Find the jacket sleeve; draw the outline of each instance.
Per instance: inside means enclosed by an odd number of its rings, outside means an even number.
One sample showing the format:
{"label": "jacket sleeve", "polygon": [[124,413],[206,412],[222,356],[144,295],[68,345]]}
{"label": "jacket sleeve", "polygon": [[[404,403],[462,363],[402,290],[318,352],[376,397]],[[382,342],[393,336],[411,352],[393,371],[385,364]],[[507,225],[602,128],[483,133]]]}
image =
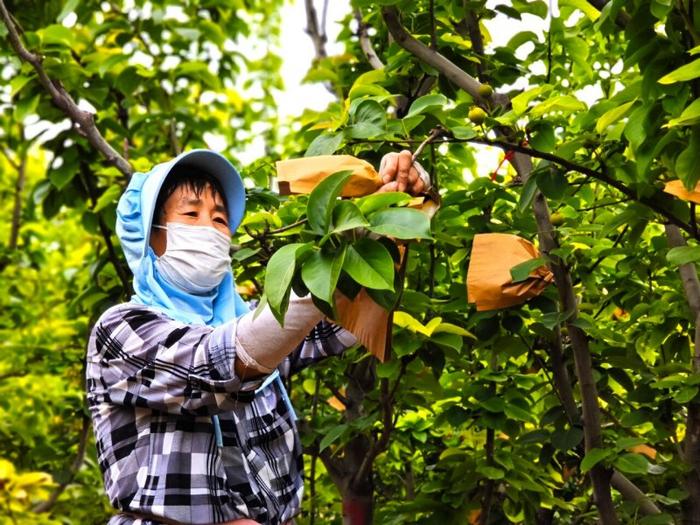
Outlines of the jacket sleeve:
{"label": "jacket sleeve", "polygon": [[105,312],[93,329],[88,345],[87,366],[87,380],[88,400],[91,405],[105,402],[125,406],[140,407],[180,414],[209,415],[232,409],[236,402],[250,400],[261,379],[245,381],[234,372],[236,320],[215,328],[178,322],[156,311],[135,305],[115,307]]}
{"label": "jacket sleeve", "polygon": [[299,371],[314,363],[331,356],[340,355],[347,349],[355,345],[357,341],[354,335],[338,325],[327,321],[320,321],[304,340],[280,365],[280,373],[286,377]]}

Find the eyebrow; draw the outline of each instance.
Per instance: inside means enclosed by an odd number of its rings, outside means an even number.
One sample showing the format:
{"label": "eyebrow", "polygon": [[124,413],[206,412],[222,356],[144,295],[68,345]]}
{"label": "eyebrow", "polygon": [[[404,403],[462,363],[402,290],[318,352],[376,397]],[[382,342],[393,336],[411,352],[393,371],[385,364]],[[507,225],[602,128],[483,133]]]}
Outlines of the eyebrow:
{"label": "eyebrow", "polygon": [[[202,204],[202,200],[198,198],[190,198],[185,200],[183,203],[186,206],[194,206]],[[224,205],[220,204],[215,204],[215,211],[219,212],[226,213],[226,209]]]}

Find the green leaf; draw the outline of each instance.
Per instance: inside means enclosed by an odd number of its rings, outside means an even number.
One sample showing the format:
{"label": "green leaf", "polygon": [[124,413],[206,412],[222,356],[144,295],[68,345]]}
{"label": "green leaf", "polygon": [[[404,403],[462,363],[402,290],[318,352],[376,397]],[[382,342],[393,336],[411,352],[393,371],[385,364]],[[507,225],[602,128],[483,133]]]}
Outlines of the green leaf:
{"label": "green leaf", "polygon": [[646,474],[648,469],[649,463],[646,457],[640,454],[629,453],[619,456],[614,462],[614,466],[623,473],[634,474]]}
{"label": "green leaf", "polygon": [[550,91],[553,89],[551,85],[543,84],[529,89],[512,98],[511,102],[514,113],[518,116],[522,115],[528,108],[529,103],[541,95]]}
{"label": "green leaf", "polygon": [[556,138],[554,128],[546,122],[534,127],[533,132],[530,138],[530,144],[533,148],[541,151],[550,152],[554,150],[556,145]]}
{"label": "green leaf", "polygon": [[335,153],[343,142],[343,133],[322,133],[313,140],[306,151],[305,157],[324,155],[329,155]]}
{"label": "green leaf", "polygon": [[600,16],[601,12],[597,9],[590,3],[585,0],[559,0],[559,8],[567,6],[573,7],[581,11],[593,22],[597,20]]}
{"label": "green leaf", "polygon": [[367,215],[379,209],[395,205],[400,205],[408,203],[411,199],[411,196],[402,192],[386,192],[382,193],[376,193],[355,200],[355,203],[363,214]]}
{"label": "green leaf", "polygon": [[522,213],[526,211],[531,205],[538,188],[536,180],[536,175],[534,172],[528,179],[524,185],[522,189],[518,203],[518,210]]}
{"label": "green leaf", "polygon": [[312,294],[331,305],[333,304],[333,296],[343,264],[346,250],[342,250],[338,253],[332,255],[319,250],[313,252],[303,264],[301,273],[303,282]]}
{"label": "green leaf", "polygon": [[673,525],[676,523],[671,515],[666,513],[650,515],[642,517],[638,522],[638,525]]}
{"label": "green leaf", "polygon": [[609,110],[601,116],[596,124],[596,132],[601,134],[612,124],[617,124],[630,110],[636,102],[636,99],[613,108]]}
{"label": "green leaf", "polygon": [[349,427],[345,424],[342,424],[332,428],[321,440],[319,444],[319,452],[323,451],[335,441],[343,434],[344,434]]}
{"label": "green leaf", "polygon": [[516,420],[528,422],[535,424],[537,423],[537,420],[532,413],[527,410],[520,407],[511,403],[506,403],[504,409],[506,415],[510,418]]}
{"label": "green leaf", "polygon": [[354,202],[341,200],[335,206],[333,210],[332,229],[333,232],[339,232],[362,227],[366,227],[369,223]]}
{"label": "green leaf", "polygon": [[368,238],[363,238],[348,247],[342,269],[359,284],[368,288],[394,290],[394,262],[388,250],[379,242]]}
{"label": "green leaf", "polygon": [[22,90],[22,88],[33,78],[29,76],[20,75],[16,75],[10,82],[11,91],[10,94],[13,97]]}
{"label": "green leaf", "polygon": [[268,303],[273,314],[280,324],[284,325],[284,315],[287,309],[291,286],[292,281],[296,267],[296,261],[298,252],[303,248],[310,249],[311,244],[297,243],[292,243],[282,247],[274,253],[268,262],[265,277],[264,287]]}
{"label": "green leaf", "polygon": [[484,475],[487,479],[496,480],[503,479],[505,476],[505,472],[501,469],[495,467],[483,465],[477,467],[477,471]]}
{"label": "green leaf", "polygon": [[680,247],[675,247],[669,250],[665,258],[672,264],[679,265],[700,261],[700,247],[696,246],[684,246]]}
{"label": "green leaf", "polygon": [[671,84],[691,80],[700,77],[700,59],[697,59],[692,62],[684,65],[659,79],[658,82],[662,84]]}
{"label": "green leaf", "polygon": [[473,339],[477,339],[475,335],[463,328],[454,324],[445,322],[441,322],[433,331],[433,333],[446,333],[453,334],[465,337],[469,337]]}
{"label": "green leaf", "polygon": [[314,232],[320,234],[328,233],[331,223],[332,212],[338,198],[345,184],[353,173],[349,170],[345,170],[333,174],[321,181],[312,191],[309,196],[307,207],[307,214],[308,222]]}
{"label": "green leaf", "polygon": [[[425,336],[430,337],[432,334],[432,330],[430,330],[423,324],[408,313],[401,311],[395,311],[393,317],[393,324],[400,327],[405,328],[414,333],[418,333]],[[438,321],[442,320],[438,317]]]}
{"label": "green leaf", "polygon": [[666,125],[666,127],[686,126],[696,124],[700,122],[700,98],[693,101],[690,105],[685,108],[679,117],[671,119],[669,121]]}
{"label": "green leaf", "polygon": [[454,137],[458,139],[470,139],[477,136],[477,133],[473,127],[467,126],[455,126],[450,129]]}
{"label": "green leaf", "polygon": [[572,427],[565,430],[559,430],[553,433],[551,440],[554,447],[561,451],[565,452],[572,449],[578,445],[583,438],[583,431],[577,427]]}
{"label": "green leaf", "polygon": [[608,457],[612,454],[613,450],[607,449],[594,448],[587,452],[580,465],[581,471],[583,473],[587,472],[594,466],[604,459]]}
{"label": "green leaf", "polygon": [[546,264],[546,259],[543,257],[538,257],[521,263],[520,263],[510,269],[511,278],[513,283],[521,282],[527,279],[534,270]]}
{"label": "green leaf", "polygon": [[681,388],[673,397],[675,401],[681,404],[687,404],[697,396],[699,390],[698,386],[687,385]]}
{"label": "green leaf", "polygon": [[352,112],[354,125],[348,128],[350,137],[356,139],[371,138],[383,134],[386,129],[386,111],[376,100],[362,100],[358,105],[354,107],[354,112]]}
{"label": "green leaf", "polygon": [[489,412],[500,413],[504,411],[505,407],[505,401],[500,397],[495,396],[479,402],[479,405],[484,408]]}
{"label": "green leaf", "polygon": [[106,207],[111,204],[116,204],[123,190],[121,186],[116,184],[111,186],[97,199],[93,212],[97,213]]}
{"label": "green leaf", "polygon": [[71,13],[75,11],[76,7],[80,4],[80,0],[67,0],[64,5],[61,11],[57,17],[56,21],[60,23]]}
{"label": "green leaf", "polygon": [[676,159],[675,167],[676,175],[682,182],[686,188],[694,188],[700,180],[700,127],[695,127],[692,132],[687,147],[680,153]]}
{"label": "green leaf", "polygon": [[418,98],[412,103],[408,112],[405,118],[409,118],[426,112],[430,112],[434,109],[441,109],[448,103],[448,98],[441,94],[429,94]]}
{"label": "green leaf", "polygon": [[586,110],[587,106],[572,95],[562,95],[558,96],[552,97],[538,104],[531,109],[530,113],[533,118],[537,118],[551,112],[560,112],[566,115],[574,112]]}
{"label": "green leaf", "polygon": [[43,45],[60,45],[68,47],[71,47],[74,39],[74,34],[72,30],[60,24],[53,24],[37,31],[41,39]]}
{"label": "green leaf", "polygon": [[40,93],[35,94],[37,95],[24,97],[16,102],[14,109],[14,117],[16,121],[21,122],[28,116],[35,114],[37,108],[40,100]]}
{"label": "green leaf", "polygon": [[195,82],[200,82],[206,86],[214,90],[221,90],[221,83],[218,77],[209,69],[209,65],[202,61],[187,61],[179,64],[173,71],[176,76],[179,76],[191,78]]}
{"label": "green leaf", "polygon": [[369,218],[370,222],[369,230],[378,234],[399,239],[432,239],[430,229],[430,220],[427,215],[417,210],[408,208],[391,208],[373,213]]}

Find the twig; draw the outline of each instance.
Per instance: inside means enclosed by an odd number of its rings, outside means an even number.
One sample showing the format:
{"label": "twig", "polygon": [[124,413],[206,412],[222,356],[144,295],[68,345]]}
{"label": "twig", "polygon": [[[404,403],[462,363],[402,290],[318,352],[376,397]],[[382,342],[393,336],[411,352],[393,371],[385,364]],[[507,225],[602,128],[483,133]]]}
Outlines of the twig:
{"label": "twig", "polygon": [[[472,96],[476,104],[487,107],[487,100],[479,92],[481,83],[442,55],[414,38],[401,24],[397,7],[382,7],[382,14],[389,31],[399,45],[414,55],[422,61],[438,70],[449,80]],[[489,98],[497,105],[507,105],[509,101],[507,96],[495,93]]]}
{"label": "twig", "polygon": [[[483,500],[482,498],[481,512],[479,520],[480,525],[488,525],[490,516],[491,502],[493,494],[494,484],[494,480],[488,479],[485,486]],[[485,447],[487,466],[493,466],[494,462],[494,431],[492,428],[488,428],[486,432],[486,442]]]}
{"label": "twig", "polygon": [[86,111],[81,110],[59,81],[52,80],[43,68],[42,57],[27,50],[22,43],[16,26],[5,6],[4,0],[0,0],[0,16],[8,31],[8,36],[12,47],[20,59],[30,64],[37,74],[38,80],[50,96],[53,102],[74,124],[81,133],[85,135],[89,143],[101,153],[109,163],[113,165],[126,176],[130,176],[134,171],[132,167],[102,136],[95,123],[94,115]]}
{"label": "twig", "polygon": [[422,152],[426,145],[430,144],[438,138],[444,136],[447,132],[444,127],[437,126],[433,129],[432,129],[429,135],[426,139],[421,142],[414,152],[412,156],[412,161],[415,162]]}
{"label": "twig", "polygon": [[329,383],[324,381],[323,383],[326,388],[347,408],[350,404],[350,400],[340,392],[338,388]]}
{"label": "twig", "polygon": [[[122,285],[123,294],[128,297],[130,294],[131,287],[128,272],[121,263],[111,239],[111,232],[102,217],[99,213],[97,214],[98,226],[106,246],[108,253],[108,257],[113,266]],[[78,176],[82,183],[90,199],[92,207],[95,207],[97,200],[94,187],[91,182],[91,174],[86,163],[81,162],[78,172]]]}
{"label": "twig", "polygon": [[588,207],[580,208],[576,210],[580,212],[585,211],[590,211],[609,206],[625,203],[630,201],[629,197],[624,199],[622,199],[611,201],[606,202]]}
{"label": "twig", "polygon": [[389,443],[390,437],[395,427],[396,420],[393,417],[393,404],[396,392],[409,362],[402,360],[401,367],[391,390],[389,390],[387,379],[382,379],[380,386],[380,403],[382,410],[383,429],[380,437],[373,442],[360,467],[357,471],[353,479],[353,484],[362,481],[369,471],[374,460],[377,456],[385,450]]}
{"label": "twig", "polygon": [[437,50],[437,45],[436,28],[434,6],[434,0],[430,0],[429,5],[429,12],[431,32],[430,33],[430,46],[433,50]]}
{"label": "twig", "polygon": [[307,18],[307,25],[306,32],[312,40],[314,46],[316,59],[321,59],[327,56],[325,45],[327,40],[324,27],[319,27],[319,22],[313,0],[305,0],[305,6]]}
{"label": "twig", "polygon": [[358,37],[361,48],[371,67],[376,70],[381,69],[385,66],[375,51],[370,40],[368,32],[368,25],[363,20],[361,10],[357,7],[354,11],[354,15],[358,25]]}
{"label": "twig", "polygon": [[284,226],[274,230],[270,230],[265,234],[270,235],[279,234],[297,227],[306,223],[308,219],[304,218],[291,224]]}
{"label": "twig", "polygon": [[[318,459],[318,453],[316,448],[312,454],[310,470],[310,479],[309,483],[310,493],[310,509],[309,524],[314,525],[316,517],[316,486],[315,482],[316,472],[316,463]],[[317,414],[320,388],[320,377],[317,375],[315,383],[314,395],[312,405],[311,421],[315,422]]]}
{"label": "twig", "polygon": [[[658,203],[660,191],[649,197],[639,196],[630,188],[602,172],[586,167],[550,153],[507,141],[480,137],[465,139],[451,137],[442,139],[443,142],[452,143],[472,143],[488,145],[501,148],[506,151],[511,150],[526,156],[549,161],[562,167],[569,171],[574,171],[608,184],[636,202],[643,204],[700,241],[700,236],[696,237],[690,224],[686,223],[677,217],[670,211],[664,208]],[[411,144],[419,142],[409,139],[395,142],[395,144]],[[387,142],[380,140],[363,140],[350,142],[357,143]]]}

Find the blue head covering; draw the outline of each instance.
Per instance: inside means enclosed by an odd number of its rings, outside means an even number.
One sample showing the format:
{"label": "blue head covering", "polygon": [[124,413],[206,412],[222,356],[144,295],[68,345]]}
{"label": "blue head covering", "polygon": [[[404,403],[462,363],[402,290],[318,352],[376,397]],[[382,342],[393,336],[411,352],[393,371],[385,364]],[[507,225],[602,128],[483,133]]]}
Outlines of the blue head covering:
{"label": "blue head covering", "polygon": [[155,266],[156,255],[150,246],[150,235],[156,201],[163,183],[175,165],[185,165],[197,171],[208,173],[219,181],[224,192],[231,232],[235,232],[242,219],[245,208],[245,190],[239,173],[226,158],[212,151],[200,149],[184,153],[168,162],[156,165],[148,173],[134,173],[118,204],[117,211],[116,231],[133,274],[134,302],[161,310],[173,319],[188,323],[216,326],[250,311],[236,291],[232,273],[228,272],[218,287],[205,295],[192,295],[169,284],[158,273]]}

